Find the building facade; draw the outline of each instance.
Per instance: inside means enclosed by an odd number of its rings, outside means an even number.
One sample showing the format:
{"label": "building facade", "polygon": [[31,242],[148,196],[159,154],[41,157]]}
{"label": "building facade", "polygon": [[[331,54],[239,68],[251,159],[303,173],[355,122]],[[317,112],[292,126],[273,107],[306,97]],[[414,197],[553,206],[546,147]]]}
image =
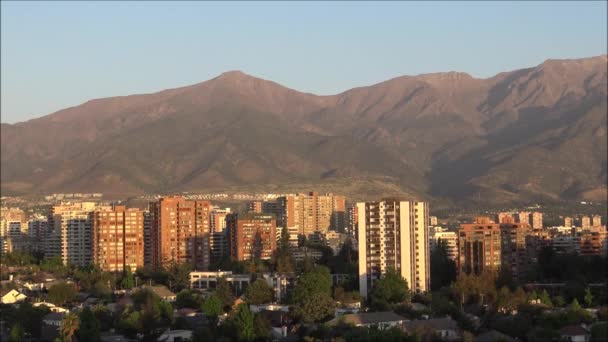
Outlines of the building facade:
{"label": "building facade", "polygon": [[127,209],[125,206],[117,206],[110,208],[99,209],[94,211],[92,220],[93,226],[92,232],[93,262],[99,266],[101,270],[108,271],[123,271],[128,267],[133,271],[144,266],[144,249],[145,245],[144,232],[144,211],[134,208]]}
{"label": "building facade", "polygon": [[532,216],[532,223],[531,225],[533,229],[542,229],[543,227],[543,213],[539,212],[533,212],[531,216]]}
{"label": "building facade", "polygon": [[358,222],[359,283],[361,295],[366,298],[376,282],[389,269],[394,269],[407,281],[410,288],[414,293],[428,291],[430,287],[430,261],[428,222],[428,204],[424,202],[412,201],[401,201],[397,199],[385,199],[375,202],[357,203]]}
{"label": "building facade", "polygon": [[449,258],[455,262],[457,262],[458,256],[458,235],[456,232],[450,231],[444,228],[438,227],[432,227],[430,230],[430,242],[429,240],[431,251],[436,249],[440,243],[445,243],[446,251]]}
{"label": "building facade", "polygon": [[266,260],[271,259],[277,245],[276,219],[274,215],[254,213],[240,214],[230,214],[227,218],[227,227],[229,231],[230,256],[237,260],[250,260],[257,258]]}
{"label": "building facade", "polygon": [[210,263],[210,239],[211,227],[210,220],[211,206],[208,201],[188,200],[179,196],[161,198],[158,202],[150,202],[151,248],[151,257],[153,266],[165,266],[171,262],[192,264],[196,269],[207,270]]}
{"label": "building facade", "polygon": [[477,217],[473,223],[469,224],[462,224],[458,232],[459,255],[458,264],[458,272],[479,274],[486,269],[490,269],[497,270],[501,264],[501,234],[500,225],[493,222],[489,217]]}

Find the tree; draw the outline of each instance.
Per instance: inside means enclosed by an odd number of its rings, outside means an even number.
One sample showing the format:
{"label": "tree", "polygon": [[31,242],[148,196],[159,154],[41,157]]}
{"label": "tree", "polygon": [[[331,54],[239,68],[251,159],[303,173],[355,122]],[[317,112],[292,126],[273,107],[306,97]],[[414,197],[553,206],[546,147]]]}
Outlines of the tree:
{"label": "tree", "polygon": [[539,296],[539,299],[541,303],[549,306],[552,306],[553,304],[547,291],[545,290],[543,290]]}
{"label": "tree", "polygon": [[223,303],[219,297],[214,293],[205,300],[202,305],[202,310],[205,314],[207,316],[215,320],[223,311]]}
{"label": "tree", "polygon": [[300,303],[292,308],[294,315],[304,322],[307,323],[319,322],[324,320],[333,316],[335,308],[335,303],[331,297],[327,293],[321,292],[317,292],[310,295],[307,300]]}
{"label": "tree", "polygon": [[432,290],[439,290],[441,287],[448,286],[456,280],[456,265],[453,260],[449,258],[447,251],[447,245],[446,241],[439,239],[437,246],[431,253],[430,261],[431,283]]}
{"label": "tree", "polygon": [[89,341],[96,342],[101,340],[100,333],[100,323],[97,319],[94,313],[87,307],[85,307],[80,314],[80,324],[78,329],[77,334],[79,341]]}
{"label": "tree", "polygon": [[255,315],[254,320],[254,332],[255,336],[259,339],[264,339],[270,337],[270,332],[271,326],[267,319],[260,313]]}
{"label": "tree", "polygon": [[266,281],[261,278],[259,278],[251,284],[247,289],[245,295],[246,300],[250,304],[263,304],[272,302],[274,293],[272,288],[268,285]]}
{"label": "tree", "polygon": [[72,341],[72,337],[79,328],[80,322],[78,315],[74,313],[70,313],[64,317],[61,323],[60,330],[60,335],[63,341]]}
{"label": "tree", "polygon": [[188,289],[184,289],[177,294],[176,298],[175,305],[178,309],[185,308],[196,308],[200,306],[200,305],[197,299],[192,291]]}
{"label": "tree", "polygon": [[223,278],[219,278],[217,281],[216,289],[215,293],[222,302],[225,311],[229,311],[235,300],[234,295],[229,283]]}
{"label": "tree", "polygon": [[395,270],[391,268],[375,283],[370,296],[372,306],[380,310],[385,310],[391,307],[392,305],[411,301],[411,293],[409,289],[407,281]]}
{"label": "tree", "polygon": [[183,289],[190,287],[190,273],[193,269],[192,265],[185,263],[179,264],[173,261],[169,271],[169,277],[171,281],[170,285],[172,291],[180,291]]}
{"label": "tree", "polygon": [[316,293],[323,293],[329,296],[331,295],[331,290],[332,284],[331,275],[327,267],[316,265],[309,271],[304,273],[300,276],[293,292],[293,300],[295,304],[301,304],[309,301],[311,296]]}
{"label": "tree", "polygon": [[16,323],[11,329],[8,341],[11,342],[20,342],[24,340],[24,330],[20,323]]}
{"label": "tree", "polygon": [[121,281],[121,285],[123,289],[130,289],[134,287],[134,276],[131,270],[130,266],[127,265],[124,269],[123,272],[123,276]]}
{"label": "tree", "polygon": [[570,306],[570,310],[574,312],[577,312],[581,310],[581,307],[577,299],[575,298],[574,298]]}
{"label": "tree", "polygon": [[248,305],[244,304],[240,304],[237,310],[237,312],[234,318],[234,322],[237,329],[238,335],[239,340],[246,341],[250,341],[255,338],[254,323],[254,314],[249,310]]}
{"label": "tree", "polygon": [[50,287],[48,294],[48,301],[56,305],[61,305],[68,301],[70,301],[74,298],[76,294],[76,290],[73,284],[70,284],[66,282],[60,282]]}
{"label": "tree", "polygon": [[108,298],[111,296],[112,292],[111,288],[102,280],[98,280],[91,286],[90,291],[93,296],[100,298]]}
{"label": "tree", "polygon": [[558,295],[554,299],[554,303],[556,307],[563,307],[565,304],[566,303],[563,297]]}
{"label": "tree", "polygon": [[587,287],[585,290],[584,301],[586,306],[588,307],[592,307],[593,303],[593,296],[589,288]]}

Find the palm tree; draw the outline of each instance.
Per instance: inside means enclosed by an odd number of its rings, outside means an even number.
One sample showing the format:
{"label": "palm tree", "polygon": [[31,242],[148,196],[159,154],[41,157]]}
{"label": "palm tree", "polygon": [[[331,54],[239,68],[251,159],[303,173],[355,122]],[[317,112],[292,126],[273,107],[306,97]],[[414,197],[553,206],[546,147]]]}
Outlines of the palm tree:
{"label": "palm tree", "polygon": [[63,341],[71,342],[73,336],[78,329],[80,324],[80,319],[75,313],[71,313],[64,317],[61,324],[60,331]]}

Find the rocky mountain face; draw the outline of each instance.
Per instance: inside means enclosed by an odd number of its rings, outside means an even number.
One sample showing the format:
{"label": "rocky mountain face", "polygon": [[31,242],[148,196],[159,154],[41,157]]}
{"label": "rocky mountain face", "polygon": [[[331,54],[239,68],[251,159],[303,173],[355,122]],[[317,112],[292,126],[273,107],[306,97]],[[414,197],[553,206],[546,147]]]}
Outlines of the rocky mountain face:
{"label": "rocky mountain face", "polygon": [[119,194],[139,194],[148,192],[203,191],[233,187],[265,186],[274,188],[291,184],[342,184],[346,179],[351,186],[346,192],[355,191],[365,198],[366,189],[354,186],[360,183],[389,187],[402,194],[424,197],[502,202],[526,200],[606,199],[607,169],[607,60],[605,56],[572,60],[548,60],[537,67],[502,73],[487,79],[476,79],[467,74],[454,72],[399,77],[371,86],[352,89],[336,95],[324,96],[303,93],[237,71],[227,72],[215,78],[195,85],[148,94],[98,99],[27,122],[1,125],[1,183],[3,195],[57,192],[99,192]]}

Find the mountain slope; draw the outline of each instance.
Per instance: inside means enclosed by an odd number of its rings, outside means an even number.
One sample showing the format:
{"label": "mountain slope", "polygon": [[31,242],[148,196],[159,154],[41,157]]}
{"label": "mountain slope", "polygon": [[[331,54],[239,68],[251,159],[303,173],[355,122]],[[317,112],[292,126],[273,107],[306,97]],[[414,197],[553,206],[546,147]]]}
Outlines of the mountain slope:
{"label": "mountain slope", "polygon": [[[532,199],[605,198],[607,178],[606,161],[607,57],[601,56],[575,60],[549,60],[537,67],[502,73],[487,79],[477,79],[463,73],[452,72],[399,77],[371,86],[352,89],[330,97],[303,93],[236,71],[228,72],[206,82],[156,93],[100,99],[22,123],[1,125],[2,194],[41,193],[55,191],[96,191],[119,194],[136,194],[148,192],[200,191],[237,186],[277,186],[291,184],[338,184],[349,179],[355,184],[383,184],[404,194],[452,198],[468,198],[494,202]],[[360,188],[359,199],[370,190]]]}

